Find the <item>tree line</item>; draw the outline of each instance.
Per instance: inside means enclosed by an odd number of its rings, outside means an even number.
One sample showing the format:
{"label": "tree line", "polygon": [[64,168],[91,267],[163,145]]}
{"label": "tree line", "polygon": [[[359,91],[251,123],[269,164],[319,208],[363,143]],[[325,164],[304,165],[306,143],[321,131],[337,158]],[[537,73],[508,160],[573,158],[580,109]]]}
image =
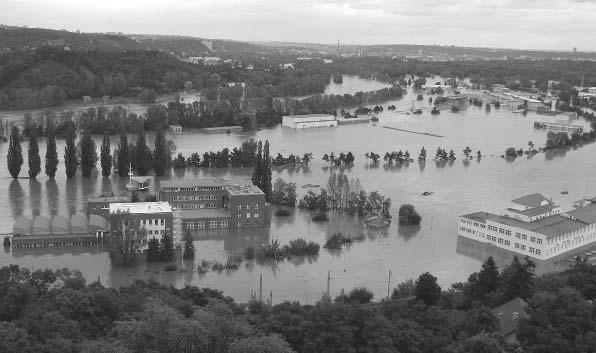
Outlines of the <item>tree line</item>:
{"label": "tree line", "polygon": [[[80,168],[83,177],[89,177],[96,168],[99,159],[102,176],[109,177],[114,166],[120,177],[126,177],[132,167],[140,175],[147,175],[152,169],[157,176],[163,176],[169,168],[175,147],[171,141],[166,141],[165,136],[162,130],[156,131],[155,146],[153,151],[147,146],[144,129],[140,130],[137,136],[136,144],[128,143],[128,137],[126,132],[121,132],[119,137],[118,146],[112,151],[110,136],[108,132],[104,134],[98,157],[96,144],[89,130],[84,130],[77,144],[76,140],[77,136],[73,124],[67,130],[63,159],[67,178],[72,178]],[[23,164],[21,133],[17,126],[12,126],[10,134],[7,156],[7,164],[9,172],[14,179],[18,178]],[[50,178],[54,178],[59,164],[54,123],[49,121],[47,126],[46,137],[45,174]],[[28,137],[29,143],[28,156],[29,178],[36,178],[41,171],[41,163],[36,130],[31,130]]]}
{"label": "tree line", "polygon": [[[255,298],[246,303],[237,303],[217,290],[187,286],[179,289],[152,281],[137,281],[120,289],[106,288],[100,282],[86,283],[80,272],[65,269],[30,271],[15,265],[0,268],[0,337],[0,350],[8,353],[25,352],[137,352],[148,351],[170,353],[195,351],[223,353],[252,352],[288,353],[293,352],[430,352],[453,353],[502,352],[511,353],[520,351],[554,353],[591,352],[596,334],[596,311],[590,301],[596,298],[596,266],[579,261],[564,273],[536,276],[532,260],[515,258],[500,271],[491,257],[465,281],[441,289],[436,277],[428,272],[395,285],[389,297],[374,299],[373,293],[364,287],[358,287],[332,298],[325,294],[313,305],[296,302],[285,302],[273,305]],[[520,315],[516,343],[504,340],[496,313],[490,309],[519,297],[527,302],[527,316]],[[300,249],[309,247],[302,241]]]}

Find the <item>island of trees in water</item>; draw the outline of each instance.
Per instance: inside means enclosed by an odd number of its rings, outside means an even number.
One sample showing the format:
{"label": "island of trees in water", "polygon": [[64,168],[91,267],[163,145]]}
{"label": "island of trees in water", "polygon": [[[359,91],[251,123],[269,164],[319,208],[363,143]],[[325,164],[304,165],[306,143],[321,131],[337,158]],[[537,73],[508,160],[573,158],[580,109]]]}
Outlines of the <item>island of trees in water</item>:
{"label": "island of trees in water", "polygon": [[[392,286],[393,290],[388,297],[376,298],[366,287],[358,287],[331,298],[325,293],[316,303],[309,305],[297,302],[285,302],[273,305],[267,295],[257,296],[245,303],[237,303],[217,290],[187,286],[179,289],[152,281],[138,281],[118,289],[106,287],[99,282],[86,283],[80,272],[66,269],[32,271],[13,265],[0,268],[0,347],[0,351],[9,353],[58,352],[218,352],[222,353],[251,352],[289,353],[294,352],[435,352],[458,353],[497,352],[590,352],[596,332],[596,311],[591,303],[596,297],[596,266],[579,261],[564,273],[535,276],[533,261],[515,259],[500,271],[490,257],[482,265],[480,271],[470,275],[468,280],[443,289],[438,285],[436,277],[428,273]],[[527,302],[526,315],[519,314],[516,336],[518,343],[512,343],[503,337],[497,314],[490,309],[517,298]]]}

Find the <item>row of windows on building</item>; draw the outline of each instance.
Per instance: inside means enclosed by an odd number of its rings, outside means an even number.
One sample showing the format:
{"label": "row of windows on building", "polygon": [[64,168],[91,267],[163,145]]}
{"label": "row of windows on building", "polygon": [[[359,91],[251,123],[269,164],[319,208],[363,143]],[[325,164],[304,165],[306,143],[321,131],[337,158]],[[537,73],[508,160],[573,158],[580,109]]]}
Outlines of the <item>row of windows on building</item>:
{"label": "row of windows on building", "polygon": [[[243,209],[243,205],[242,204],[238,204],[237,207],[238,210],[242,210]],[[245,207],[246,210],[250,210],[251,208],[251,204],[246,204]],[[254,209],[257,210],[259,209],[259,204],[257,203],[254,204]]]}
{"label": "row of windows on building", "polygon": [[165,230],[161,229],[163,230],[148,230],[148,235],[161,235],[159,234],[163,235],[165,234]]}
{"label": "row of windows on building", "polygon": [[[490,231],[492,231],[509,236],[511,236],[511,230],[506,229],[495,226],[490,225],[486,225],[478,222],[474,222],[467,220],[462,219],[461,222],[465,224],[472,225],[476,227],[480,227],[482,229],[486,228]],[[523,240],[527,240],[527,235],[517,232],[516,231],[515,237]],[[538,244],[542,244],[542,239],[535,237],[531,236],[530,241]]]}
{"label": "row of windows on building", "polygon": [[[541,251],[540,249],[536,249],[532,247],[530,247],[529,246],[528,251],[530,254],[541,255]],[[526,245],[515,243],[515,249],[519,249],[523,251],[527,250],[526,249]]]}
{"label": "row of windows on building", "polygon": [[18,248],[36,248],[45,247],[43,248],[51,247],[55,247],[78,246],[82,246],[99,244],[99,240],[89,240],[91,241],[77,242],[72,242],[50,243],[29,243],[17,244],[13,244],[13,247]]}
{"label": "row of windows on building", "polygon": [[214,203],[206,203],[204,204],[180,204],[176,205],[177,208],[182,209],[213,209],[217,208],[217,205]]}
{"label": "row of windows on building", "polygon": [[[252,215],[253,218],[259,218],[259,214],[258,212],[254,212]],[[250,219],[251,218],[251,214],[252,213],[248,212],[246,214],[246,219]],[[242,219],[242,214],[240,213],[237,214],[237,219]]]}
{"label": "row of windows on building", "polygon": [[142,221],[141,219],[141,225],[144,226],[148,225],[151,226],[157,226],[161,225],[161,226],[165,225],[165,219],[151,219],[147,220],[143,219]]}
{"label": "row of windows on building", "polygon": [[195,195],[193,196],[174,196],[172,197],[172,201],[193,201],[212,200],[217,200],[219,196],[215,195]]}
{"label": "row of windows on building", "polygon": [[[486,239],[489,241],[506,246],[511,246],[511,241],[509,240],[490,235],[486,235]],[[541,255],[541,251],[540,249],[536,249],[530,246],[528,250],[530,254]],[[470,234],[476,234],[476,232],[469,228],[465,227],[460,227],[460,230]],[[523,251],[526,251],[526,245],[515,243],[514,245],[515,249],[519,249]]]}
{"label": "row of windows on building", "polygon": [[[186,222],[186,229],[190,230],[199,229],[206,229],[207,222],[205,221],[188,221],[190,222]],[[228,228],[228,220],[224,220],[220,221],[208,221],[209,229],[224,229]]]}
{"label": "row of windows on building", "polygon": [[214,191],[223,190],[223,186],[196,186],[192,187],[176,187],[164,188],[163,191],[166,192],[185,192],[206,191]]}

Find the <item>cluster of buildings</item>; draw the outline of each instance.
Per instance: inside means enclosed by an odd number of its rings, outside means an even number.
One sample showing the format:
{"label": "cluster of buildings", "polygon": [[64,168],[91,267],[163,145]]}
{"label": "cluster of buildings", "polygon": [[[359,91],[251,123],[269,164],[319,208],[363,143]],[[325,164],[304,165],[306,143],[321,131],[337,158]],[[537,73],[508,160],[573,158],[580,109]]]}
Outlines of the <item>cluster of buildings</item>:
{"label": "cluster of buildings", "polygon": [[580,250],[596,241],[596,198],[584,200],[581,204],[576,204],[572,211],[562,212],[561,207],[542,195],[535,193],[512,200],[509,206],[498,214],[479,212],[459,216],[458,227],[458,235],[485,243],[489,243],[499,248],[508,250],[523,256],[527,256],[540,260],[545,260],[565,255],[574,250]]}
{"label": "cluster of buildings", "polygon": [[282,127],[297,129],[316,128],[331,127],[335,127],[339,125],[343,125],[357,123],[368,123],[374,119],[373,115],[366,114],[351,118],[347,118],[343,117],[337,118],[333,115],[327,114],[307,114],[305,115],[290,115],[282,117]]}
{"label": "cluster of buildings", "polygon": [[22,217],[16,221],[13,230],[13,246],[22,247],[71,246],[80,245],[91,245],[103,241],[105,235],[125,231],[143,235],[139,240],[141,247],[146,244],[148,239],[154,237],[159,240],[166,234],[172,234],[177,243],[186,231],[217,230],[263,227],[268,225],[268,205],[265,200],[265,194],[249,180],[232,180],[220,178],[161,182],[155,202],[131,202],[130,198],[125,196],[105,196],[88,198],[87,217],[78,215],[72,216],[70,221],[64,217],[54,216],[51,220],[44,217],[37,217],[33,220]]}

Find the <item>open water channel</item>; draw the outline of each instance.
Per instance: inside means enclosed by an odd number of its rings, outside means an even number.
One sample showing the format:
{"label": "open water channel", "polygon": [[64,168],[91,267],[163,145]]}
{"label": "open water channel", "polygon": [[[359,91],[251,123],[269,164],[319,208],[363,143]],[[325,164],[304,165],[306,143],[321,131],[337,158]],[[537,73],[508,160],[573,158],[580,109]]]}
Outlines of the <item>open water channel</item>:
{"label": "open water channel", "polygon": [[[282,262],[274,266],[249,263],[232,272],[200,274],[180,261],[176,272],[164,272],[162,264],[141,263],[131,269],[112,266],[108,253],[102,249],[0,250],[0,266],[15,263],[32,269],[69,267],[79,269],[88,280],[100,280],[104,285],[115,286],[127,285],[137,279],[152,279],[177,286],[188,284],[216,288],[240,301],[247,301],[251,290],[259,289],[259,275],[263,275],[263,291],[267,296],[272,292],[273,301],[293,300],[314,303],[326,289],[327,271],[331,274],[330,288],[332,296],[356,286],[367,286],[379,299],[387,294],[388,270],[393,271],[390,287],[429,270],[443,286],[466,279],[470,273],[478,269],[483,258],[492,254],[501,265],[510,258],[479,246],[467,246],[457,235],[457,216],[480,210],[498,212],[509,200],[527,193],[540,192],[567,208],[580,197],[596,195],[596,184],[592,181],[596,165],[596,144],[557,154],[539,154],[508,161],[500,157],[506,147],[526,148],[529,140],[542,147],[546,139],[546,131],[533,129],[533,121],[545,118],[529,112],[526,116],[503,109],[490,110],[471,106],[457,113],[446,111],[434,116],[427,111],[420,115],[406,115],[384,110],[378,123],[349,125],[322,129],[293,130],[276,127],[252,133],[224,134],[181,133],[169,136],[184,155],[238,146],[248,138],[270,141],[272,155],[313,153],[314,159],[308,169],[299,171],[275,170],[273,176],[297,183],[299,194],[305,193],[304,184],[326,185],[330,170],[321,159],[323,153],[352,151],[356,158],[354,167],[344,170],[350,178],[358,178],[365,191],[376,190],[392,199],[393,224],[386,231],[366,232],[356,217],[332,215],[327,223],[314,223],[309,212],[295,209],[289,218],[272,217],[270,228],[231,233],[208,233],[195,241],[198,262],[204,259],[224,262],[229,254],[240,253],[249,245],[257,245],[275,238],[285,245],[291,240],[300,237],[323,244],[334,231],[349,234],[366,233],[366,239],[338,252],[330,252],[323,248],[317,258]],[[62,163],[54,182],[41,175],[36,182],[28,179],[11,180],[6,168],[0,168],[0,191],[7,198],[0,198],[0,224],[3,232],[10,232],[17,216],[84,213],[86,197],[104,192],[123,192],[125,181],[115,176],[104,180],[98,171],[92,178],[77,177],[67,182]],[[392,150],[408,150],[414,159],[424,145],[429,158],[423,167],[416,162],[400,168],[369,167],[364,154],[371,151],[381,155]],[[170,173],[165,179],[183,179],[220,176],[250,176],[250,170],[189,169]],[[397,210],[402,203],[412,203],[423,217],[420,228],[400,228],[397,224]],[[459,158],[453,164],[439,167],[431,160],[438,147],[454,150]],[[467,145],[475,152],[480,149],[485,158],[463,162],[462,151]],[[414,94],[410,92],[402,100],[382,103],[384,107],[395,103],[401,110],[411,106]],[[382,126],[439,134],[442,138],[387,129]],[[6,166],[7,143],[0,145],[0,165]],[[344,85],[354,85],[353,78],[344,78]],[[41,156],[45,155],[45,141],[40,141]],[[59,155],[63,152],[64,141],[58,141]],[[416,106],[427,107],[426,97]],[[28,175],[25,164],[20,175]],[[421,196],[424,191],[434,192],[429,196]]]}

